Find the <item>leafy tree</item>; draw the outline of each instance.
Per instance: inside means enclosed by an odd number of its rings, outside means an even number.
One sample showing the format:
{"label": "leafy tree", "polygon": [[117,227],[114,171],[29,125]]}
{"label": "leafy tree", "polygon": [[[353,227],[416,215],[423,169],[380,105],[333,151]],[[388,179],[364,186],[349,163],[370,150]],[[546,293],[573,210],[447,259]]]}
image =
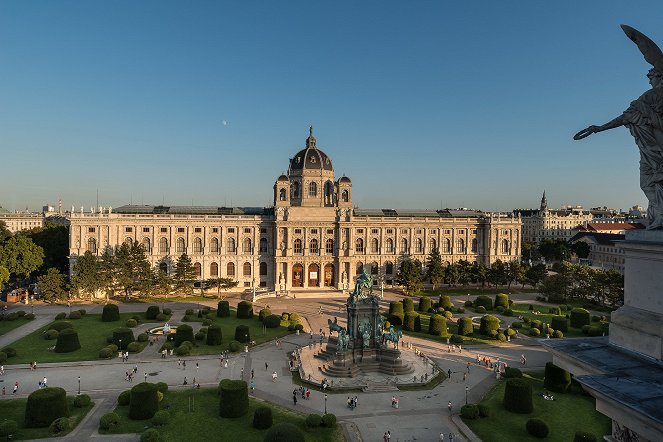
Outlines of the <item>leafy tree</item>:
{"label": "leafy tree", "polygon": [[44,227],[35,228],[23,233],[30,238],[33,242],[44,250],[44,261],[41,267],[42,272],[51,267],[55,267],[63,273],[67,273],[69,262],[68,258],[69,250],[69,235],[68,228],[63,225],[51,222],[47,222]]}
{"label": "leafy tree", "polygon": [[502,261],[498,259],[491,266],[488,273],[488,278],[489,282],[495,286],[507,284],[507,270],[506,266]]}
{"label": "leafy tree", "polygon": [[442,263],[441,256],[438,248],[433,248],[428,258],[427,263],[427,272],[426,277],[429,279],[433,286],[433,291],[437,287],[441,285],[444,279],[444,269]]}
{"label": "leafy tree", "polygon": [[155,282],[154,289],[156,293],[168,296],[172,293],[173,279],[169,275],[167,271],[161,270],[157,270],[155,277]]}
{"label": "leafy tree", "polygon": [[38,277],[37,281],[41,294],[42,298],[48,302],[52,302],[65,299],[67,298],[66,285],[66,277],[55,268],[49,268],[45,274]]}
{"label": "leafy tree", "polygon": [[10,232],[6,226],[6,224],[4,221],[0,221],[0,245],[1,245],[7,241],[12,237],[12,233]]}
{"label": "leafy tree", "polygon": [[114,259],[115,279],[117,286],[123,290],[127,299],[135,291],[141,291],[148,292],[152,285],[153,276],[151,266],[146,256],[144,248],[136,242],[126,242],[116,249]]}
{"label": "leafy tree", "polygon": [[531,267],[526,271],[525,276],[526,280],[531,286],[535,287],[544,280],[547,276],[547,270],[545,264],[538,264]]}
{"label": "leafy tree", "polygon": [[73,267],[72,285],[72,289],[80,294],[81,293],[86,293],[90,295],[90,299],[93,297],[94,293],[105,288],[104,280],[100,276],[100,261],[90,251],[86,251],[85,254],[79,257]]}
{"label": "leafy tree", "polygon": [[571,251],[569,246],[567,242],[563,240],[552,240],[548,239],[541,242],[539,246],[539,251],[544,258],[548,261],[568,261],[571,255]]}
{"label": "leafy tree", "polygon": [[525,276],[526,272],[525,267],[520,263],[516,261],[509,262],[509,265],[507,275],[508,283],[508,287],[510,290],[511,283],[516,282],[524,286],[526,280]]}
{"label": "leafy tree", "polygon": [[116,274],[115,257],[112,248],[108,245],[104,250],[100,257],[98,264],[99,284],[105,290],[107,295],[106,298],[108,301],[108,292],[113,293],[116,288]]}
{"label": "leafy tree", "polygon": [[451,264],[445,268],[445,282],[451,286],[454,286],[459,283],[460,277],[460,272],[456,264]]}
{"label": "leafy tree", "polygon": [[4,245],[0,246],[0,264],[9,270],[11,276],[21,278],[27,278],[42,265],[44,256],[43,249],[35,244],[32,240],[23,235],[16,235],[9,239]]}
{"label": "leafy tree", "polygon": [[583,241],[578,241],[576,242],[570,246],[572,252],[579,258],[584,259],[588,258],[590,251],[590,245]]}
{"label": "leafy tree", "polygon": [[178,259],[176,263],[175,273],[174,277],[176,290],[185,294],[193,294],[193,283],[197,277],[196,272],[191,260],[185,252]]}
{"label": "leafy tree", "polygon": [[420,291],[423,286],[422,283],[422,263],[418,260],[405,259],[401,264],[398,276],[399,281],[405,288],[406,294],[411,294]]}
{"label": "leafy tree", "polygon": [[482,263],[477,266],[475,273],[475,277],[477,281],[481,283],[482,288],[484,288],[486,283],[489,279],[489,268],[484,264]]}
{"label": "leafy tree", "polygon": [[208,285],[212,288],[217,287],[217,297],[221,298],[220,292],[222,289],[225,290],[236,287],[238,285],[238,281],[234,280],[230,278],[212,278],[207,280]]}
{"label": "leafy tree", "polygon": [[541,284],[540,291],[547,296],[550,302],[564,302],[569,296],[570,282],[569,275],[560,273],[547,277]]}
{"label": "leafy tree", "polygon": [[527,242],[522,242],[521,254],[522,258],[534,261],[537,261],[541,259],[541,254],[537,245],[533,243]]}
{"label": "leafy tree", "polygon": [[465,260],[460,260],[457,264],[459,274],[458,281],[462,286],[467,286],[473,280],[474,276],[473,265],[469,261]]}
{"label": "leafy tree", "polygon": [[0,265],[0,290],[2,290],[4,283],[8,282],[10,277],[9,270],[6,268]]}

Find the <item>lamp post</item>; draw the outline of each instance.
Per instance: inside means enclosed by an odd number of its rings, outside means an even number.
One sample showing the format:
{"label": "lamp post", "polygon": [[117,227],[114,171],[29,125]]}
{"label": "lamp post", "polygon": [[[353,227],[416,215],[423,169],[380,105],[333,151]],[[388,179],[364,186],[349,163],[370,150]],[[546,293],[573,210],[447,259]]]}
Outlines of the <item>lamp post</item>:
{"label": "lamp post", "polygon": [[78,395],[82,394],[81,393],[81,378],[82,377],[78,376]]}
{"label": "lamp post", "polygon": [[122,339],[119,339],[119,350],[122,350],[122,345],[121,347],[122,341]]}
{"label": "lamp post", "polygon": [[327,414],[327,401],[328,395],[326,394],[324,395],[325,407],[325,414]]}
{"label": "lamp post", "polygon": [[147,374],[145,371],[144,376],[144,382],[147,382]]}
{"label": "lamp post", "polygon": [[468,386],[465,386],[465,405],[468,405]]}

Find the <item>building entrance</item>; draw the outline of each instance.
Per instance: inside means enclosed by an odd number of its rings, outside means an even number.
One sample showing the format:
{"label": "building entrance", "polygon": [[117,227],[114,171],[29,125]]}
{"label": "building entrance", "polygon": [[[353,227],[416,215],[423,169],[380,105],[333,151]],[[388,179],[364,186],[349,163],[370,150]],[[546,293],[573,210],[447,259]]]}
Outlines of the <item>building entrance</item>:
{"label": "building entrance", "polygon": [[303,287],[303,268],[301,264],[296,264],[293,266],[292,283],[292,287]]}

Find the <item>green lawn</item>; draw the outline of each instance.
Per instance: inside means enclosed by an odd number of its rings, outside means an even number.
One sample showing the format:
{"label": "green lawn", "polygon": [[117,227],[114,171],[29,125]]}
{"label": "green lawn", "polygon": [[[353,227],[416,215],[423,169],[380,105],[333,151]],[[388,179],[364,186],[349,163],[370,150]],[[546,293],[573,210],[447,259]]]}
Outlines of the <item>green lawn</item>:
{"label": "green lawn", "polygon": [[[428,339],[444,343],[447,343],[447,338],[454,334],[456,334],[458,329],[457,324],[458,317],[452,317],[451,319],[447,319],[447,327],[448,331],[447,335],[440,336],[436,336],[428,334],[429,321],[431,314],[427,313],[418,312],[421,319],[421,332],[407,331],[403,332],[405,336],[414,336],[419,338]],[[484,336],[479,335],[477,331],[476,336],[463,336],[463,343],[460,345],[485,344],[495,344],[497,341]]]}
{"label": "green lawn", "polygon": [[[0,400],[0,416],[2,416],[2,420],[8,419],[17,422],[19,430],[13,436],[13,440],[21,440],[43,438],[52,437],[48,427],[44,428],[24,428],[25,416],[25,410],[27,399],[23,399],[14,399]],[[77,408],[73,406],[73,395],[67,398],[69,404],[70,416],[73,429],[93,407],[93,403],[86,407],[82,408]]]}
{"label": "green lawn", "polygon": [[32,319],[25,319],[25,316],[17,318],[16,320],[0,320],[0,335],[3,335],[17,328],[30,322]]}
{"label": "green lawn", "polygon": [[[511,307],[514,313],[514,316],[518,322],[518,316],[526,317],[532,320],[539,320],[543,323],[551,324],[552,320],[553,314],[548,313],[550,308],[553,307],[540,304],[518,303],[514,303]],[[564,333],[564,338],[579,337],[586,337],[586,335],[582,333],[581,329],[576,328],[569,326],[568,331]],[[530,328],[528,324],[524,324],[520,331],[520,332],[529,336]],[[538,338],[545,339],[545,335],[541,334]],[[533,310],[529,310],[529,305],[532,305]],[[541,314],[535,314],[534,311],[539,311]],[[563,316],[568,312],[562,312]],[[496,312],[491,314],[497,314]]]}
{"label": "green lawn", "polygon": [[[248,412],[244,417],[230,419],[219,417],[219,398],[217,389],[188,389],[167,392],[161,404],[162,409],[168,407],[170,414],[170,422],[159,429],[166,441],[229,440],[236,442],[249,442],[262,441],[267,430],[258,430],[252,427],[253,414],[257,407],[267,405],[272,409],[274,425],[281,422],[289,422],[300,428],[305,435],[308,442],[339,442],[345,440],[341,430],[338,425],[333,429],[323,428],[307,429],[304,424],[305,415],[293,412],[281,407],[251,398]],[[129,406],[119,406],[114,410],[120,417],[120,425],[109,433],[115,434],[126,433],[139,433],[152,426],[149,420],[141,421],[133,421],[128,418]]]}
{"label": "green lawn", "polygon": [[611,420],[595,410],[595,401],[592,397],[574,393],[559,394],[553,393],[554,401],[544,400],[539,394],[543,389],[543,372],[530,372],[523,375],[532,384],[534,397],[534,412],[526,415],[507,412],[502,405],[505,385],[504,381],[498,383],[488,394],[482,402],[490,407],[491,413],[489,417],[472,420],[463,420],[482,441],[489,442],[536,441],[540,440],[528,434],[525,428],[526,421],[530,418],[539,418],[544,420],[550,428],[550,433],[545,440],[549,442],[565,442],[572,441],[576,431],[584,431],[594,433],[598,440],[603,440],[603,435],[611,433]]}
{"label": "green lawn", "polygon": [[537,289],[531,288],[523,288],[512,286],[509,290],[505,287],[499,288],[473,288],[451,287],[446,287],[434,290],[425,290],[412,295],[415,297],[423,295],[428,296],[437,296],[441,295],[456,296],[463,296],[467,297],[468,293],[472,296],[483,295],[489,296],[501,293],[508,293],[512,294],[519,293],[538,293]]}
{"label": "green lawn", "polygon": [[[48,348],[55,345],[56,340],[45,340],[43,333],[49,329],[48,325],[8,345],[16,350],[18,354],[7,361],[8,364],[36,362],[40,363],[49,362],[69,362],[74,361],[97,360],[99,351],[107,345],[106,338],[111,335],[114,328],[125,327],[125,322],[134,315],[141,316],[143,322],[147,322],[144,313],[120,313],[120,321],[110,322],[101,322],[101,315],[84,315],[80,320],[70,320],[78,333],[81,349],[68,353],[56,353]],[[137,333],[133,334],[137,337]]]}

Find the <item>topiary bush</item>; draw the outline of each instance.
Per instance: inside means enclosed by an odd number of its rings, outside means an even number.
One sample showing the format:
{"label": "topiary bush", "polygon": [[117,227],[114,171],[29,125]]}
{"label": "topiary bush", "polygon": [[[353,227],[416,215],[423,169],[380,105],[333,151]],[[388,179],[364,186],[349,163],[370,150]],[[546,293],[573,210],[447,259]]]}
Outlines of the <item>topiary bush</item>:
{"label": "topiary bush", "polygon": [[153,305],[148,307],[145,314],[145,318],[148,320],[155,320],[160,312],[160,310],[159,306]]}
{"label": "topiary bush", "polygon": [[522,378],[511,378],[506,381],[503,402],[504,408],[509,411],[516,413],[525,414],[533,412],[532,385]]}
{"label": "topiary bush", "polygon": [[114,412],[104,414],[101,418],[99,428],[102,430],[109,431],[116,427],[119,423],[119,419],[120,419],[118,414]]}
{"label": "topiary bush", "polygon": [[487,309],[483,306],[479,306],[475,308],[475,312],[479,313],[480,314],[485,314],[487,313]]}
{"label": "topiary bush", "polygon": [[458,329],[458,334],[459,334],[463,336],[467,336],[472,335],[473,331],[473,327],[472,320],[470,317],[463,317],[458,319],[457,323]]}
{"label": "topiary bush", "polygon": [[0,363],[5,363],[7,361],[8,357],[6,353],[2,352],[0,352]]}
{"label": "topiary bush", "polygon": [[193,344],[189,341],[183,341],[180,345],[180,346],[176,348],[174,352],[178,356],[185,356],[189,355],[193,347]]}
{"label": "topiary bush", "polygon": [[47,387],[32,392],[28,397],[25,413],[25,427],[36,428],[47,427],[56,419],[69,416],[69,410],[65,390],[58,387]]}
{"label": "topiary bush", "polygon": [[493,300],[491,300],[489,296],[481,295],[476,298],[473,304],[476,307],[482,306],[483,307],[487,310],[491,310],[493,307]]}
{"label": "topiary bush", "polygon": [[206,337],[206,345],[220,345],[222,342],[222,330],[220,326],[216,325],[211,325],[208,329]]}
{"label": "topiary bush", "polygon": [[164,438],[163,437],[159,431],[153,428],[149,428],[151,429],[148,429],[142,433],[140,438],[140,442],[163,442]]}
{"label": "topiary bush", "polygon": [[237,307],[237,319],[251,319],[253,316],[253,306],[252,302],[248,301],[240,301]]}
{"label": "topiary bush", "polygon": [[55,330],[59,332],[65,329],[72,329],[74,328],[72,323],[68,321],[58,321],[51,324],[50,323],[49,329]]}
{"label": "topiary bush", "polygon": [[175,335],[175,340],[174,342],[176,347],[178,347],[185,341],[194,342],[194,335],[193,330],[191,326],[186,324],[178,325]]}
{"label": "topiary bush", "polygon": [[540,330],[536,328],[531,328],[529,334],[531,335],[529,336],[537,337],[541,334]]}
{"label": "topiary bush", "polygon": [[559,331],[560,330],[555,330],[552,335],[553,338],[563,338],[564,336],[563,332]]}
{"label": "topiary bush", "polygon": [[166,410],[160,410],[155,413],[151,421],[153,425],[158,426],[162,426],[167,425],[170,419],[170,415],[168,411]]}
{"label": "topiary bush", "polygon": [[103,347],[99,352],[99,353],[98,357],[101,359],[109,359],[113,356],[114,352],[112,352],[110,348],[106,347]]}
{"label": "topiary bush", "polygon": [[536,418],[532,418],[527,420],[526,425],[526,429],[529,434],[535,437],[540,438],[546,438],[549,433],[549,428],[545,421],[541,419]]}
{"label": "topiary bush", "polygon": [[224,301],[218,301],[216,316],[219,317],[228,317],[230,314],[230,309],[229,302],[224,300]]}
{"label": "topiary bush", "polygon": [[281,320],[281,316],[272,314],[263,319],[263,323],[266,328],[276,328],[280,326]]}
{"label": "topiary bush", "polygon": [[49,432],[53,435],[58,435],[63,432],[69,431],[72,427],[71,420],[67,417],[62,417],[55,420],[50,424],[49,428]]}
{"label": "topiary bush", "polygon": [[77,320],[81,319],[82,316],[80,312],[78,311],[72,311],[69,315],[68,319],[73,320]]}
{"label": "topiary bush", "polygon": [[570,313],[570,325],[576,328],[580,328],[585,325],[590,325],[590,312],[585,309],[581,308],[573,308]]}
{"label": "topiary bush", "polygon": [[574,436],[573,442],[597,442],[597,438],[594,434],[582,431],[577,431]]}
{"label": "topiary bush", "polygon": [[266,429],[271,427],[273,423],[272,411],[270,407],[265,406],[261,406],[255,409],[253,420],[253,427],[257,429]]}
{"label": "topiary bush", "polygon": [[147,342],[149,339],[149,337],[147,333],[140,333],[137,337],[137,341],[140,342]]}
{"label": "topiary bush", "polygon": [[454,344],[461,344],[464,340],[462,336],[457,334],[453,334],[450,338],[450,342]]}
{"label": "topiary bush", "polygon": [[305,423],[306,427],[311,428],[316,428],[320,426],[321,426],[322,420],[321,416],[317,414],[309,414],[306,418]]}
{"label": "topiary bush", "polygon": [[454,307],[454,305],[449,295],[441,295],[439,299],[439,306],[445,309],[446,310],[448,310]]}
{"label": "topiary bush", "polygon": [[413,311],[408,311],[405,315],[403,325],[403,330],[408,331],[415,331],[415,321],[419,316],[419,314]]}
{"label": "topiary bush", "polygon": [[503,306],[499,306],[495,307],[496,312],[500,314],[502,314],[504,311],[505,310]]}
{"label": "topiary bush", "polygon": [[18,424],[15,420],[4,419],[0,424],[0,436],[5,437],[9,440],[11,439],[10,437],[18,431]]}
{"label": "topiary bush", "polygon": [[594,326],[590,326],[588,330],[588,334],[590,337],[594,337],[601,336],[603,333],[603,329],[600,327]]}
{"label": "topiary bush", "polygon": [[284,422],[275,425],[266,432],[263,442],[305,442],[305,437],[301,430],[293,424]]}
{"label": "topiary bush", "polygon": [[123,406],[129,405],[131,396],[131,390],[124,390],[118,397],[118,405]]}
{"label": "topiary bush", "polygon": [[473,306],[473,302],[469,300],[468,300],[464,302],[464,306],[467,307],[471,307]]}
{"label": "topiary bush", "polygon": [[219,413],[221,417],[232,418],[244,416],[248,411],[249,404],[248,395],[248,388],[246,382],[241,380],[237,380],[223,379],[220,383],[219,387],[220,397],[220,404]]}
{"label": "topiary bush", "polygon": [[44,338],[48,340],[58,339],[57,338],[59,334],[59,332],[58,331],[53,329],[48,329],[44,334]]}
{"label": "topiary bush", "polygon": [[242,348],[242,346],[238,341],[232,340],[229,345],[229,349],[230,351],[235,353],[240,351]]}
{"label": "topiary bush", "polygon": [[235,332],[235,337],[234,335],[235,341],[242,343],[246,343],[250,342],[250,334],[249,327],[245,325],[240,325],[236,327]]}
{"label": "topiary bush", "polygon": [[562,316],[553,316],[551,320],[551,327],[556,330],[562,331],[563,332],[567,332],[568,330],[568,324],[569,320],[566,317]]}
{"label": "topiary bush", "polygon": [[66,317],[67,316],[66,313],[62,312],[63,313],[59,313],[55,316],[55,320],[64,320]]}
{"label": "topiary bush", "polygon": [[202,332],[198,331],[200,332],[195,333],[194,337],[196,341],[201,341],[206,339],[206,334]]}
{"label": "topiary bush", "polygon": [[446,319],[442,316],[437,314],[430,317],[429,321],[429,325],[428,334],[436,336],[443,336],[448,334]]}
{"label": "topiary bush", "polygon": [[322,426],[330,428],[333,428],[336,424],[337,419],[335,415],[331,413],[327,413],[322,416]]}
{"label": "topiary bush", "polygon": [[118,349],[122,350],[127,348],[127,345],[135,340],[133,332],[130,328],[122,327],[113,330],[112,341],[114,345],[118,346]]}
{"label": "topiary bush", "polygon": [[477,406],[480,418],[481,417],[489,417],[490,415],[490,409],[487,405],[483,404],[478,404]]}
{"label": "topiary bush", "polygon": [[479,331],[481,334],[488,335],[491,331],[495,331],[499,329],[500,320],[496,316],[490,315],[486,315],[481,318],[480,323]]}
{"label": "topiary bush", "polygon": [[503,315],[509,317],[514,316],[514,313],[512,309],[510,308],[508,308],[504,310]]}
{"label": "topiary bush", "polygon": [[120,321],[120,314],[118,305],[113,304],[106,304],[103,308],[101,321],[106,322]]}
{"label": "topiary bush", "polygon": [[495,295],[494,306],[496,308],[501,306],[503,309],[507,309],[509,306],[509,298],[508,294],[500,293]]}
{"label": "topiary bush", "polygon": [[129,418],[135,420],[140,420],[151,419],[159,409],[158,391],[156,385],[152,383],[143,382],[134,386],[130,391],[129,414]]}
{"label": "topiary bush", "polygon": [[401,301],[403,305],[403,312],[406,313],[410,311],[414,311],[414,302],[413,300],[409,298],[406,298]]}
{"label": "topiary bush", "polygon": [[159,313],[156,317],[156,320],[159,322],[164,322],[168,320],[169,317],[170,316],[163,313]]}
{"label": "topiary bush", "polygon": [[132,319],[128,319],[125,323],[126,327],[129,328],[137,327],[138,323],[136,320]]}
{"label": "topiary bush", "polygon": [[432,302],[430,298],[426,296],[419,298],[418,311],[421,312],[428,312],[429,309],[432,308]]}
{"label": "topiary bush", "polygon": [[551,362],[547,362],[545,367],[544,382],[544,388],[554,392],[563,393],[567,391],[571,383],[571,374],[567,371],[555,365]]}
{"label": "topiary bush", "polygon": [[72,329],[64,329],[58,335],[55,347],[55,353],[66,353],[75,351],[81,348],[80,342],[76,331]]}
{"label": "topiary bush", "polygon": [[136,342],[131,342],[126,346],[126,350],[130,353],[137,353],[142,351],[143,347],[140,343]]}
{"label": "topiary bush", "polygon": [[271,310],[268,308],[264,308],[259,311],[259,313],[258,318],[260,322],[264,322],[264,320],[272,314]]}
{"label": "topiary bush", "polygon": [[475,419],[480,416],[479,415],[479,411],[477,405],[473,404],[468,404],[461,407],[461,417],[465,419]]}
{"label": "topiary bush", "polygon": [[91,399],[89,395],[85,394],[79,394],[74,398],[73,405],[78,408],[82,408],[87,406],[91,404]]}
{"label": "topiary bush", "polygon": [[517,368],[511,367],[507,367],[505,370],[504,374],[504,378],[521,378],[522,376],[522,371]]}

